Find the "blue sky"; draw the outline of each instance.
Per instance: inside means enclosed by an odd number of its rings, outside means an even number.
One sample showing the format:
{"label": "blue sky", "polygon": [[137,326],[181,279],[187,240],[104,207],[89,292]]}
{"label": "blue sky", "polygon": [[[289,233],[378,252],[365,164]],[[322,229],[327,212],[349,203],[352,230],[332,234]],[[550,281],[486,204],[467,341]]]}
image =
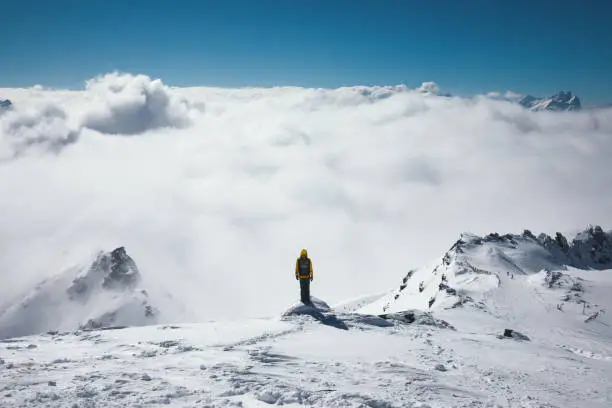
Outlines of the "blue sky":
{"label": "blue sky", "polygon": [[611,102],[612,98],[612,2],[604,0],[571,1],[567,0],[427,0],[420,1],[306,0],[226,0],[222,1],[192,0],[175,1],[157,0],[87,0],[59,1],[7,0],[0,3],[0,87],[40,85],[80,89],[85,79],[114,70],[151,75],[171,85],[259,86],[292,85],[315,87],[333,87],[349,85],[388,85],[404,83],[414,88],[424,81],[436,81],[444,91],[460,94],[510,90],[544,96],[562,89],[572,90],[587,103]]}

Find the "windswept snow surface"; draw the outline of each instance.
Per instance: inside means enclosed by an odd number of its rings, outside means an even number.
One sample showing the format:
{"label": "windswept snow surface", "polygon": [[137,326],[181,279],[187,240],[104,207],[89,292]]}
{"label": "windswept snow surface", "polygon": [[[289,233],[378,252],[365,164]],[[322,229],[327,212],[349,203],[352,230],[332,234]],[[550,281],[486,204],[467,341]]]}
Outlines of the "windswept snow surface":
{"label": "windswept snow surface", "polygon": [[[493,307],[489,313],[461,308],[435,312],[436,318],[426,312],[415,312],[416,318],[412,323],[397,317],[386,319],[371,315],[339,313],[325,307],[295,305],[279,318],[216,322],[187,325],[141,327],[117,330],[76,331],[5,340],[0,343],[0,405],[10,407],[50,406],[55,407],[154,407],[158,406],[239,407],[264,407],[269,405],[331,407],[559,407],[610,407],[612,402],[612,339],[609,316],[604,313],[587,324],[578,304],[567,305],[562,312],[553,307],[564,288],[548,288],[543,275],[522,275],[507,283],[507,292],[488,303]],[[612,283],[612,271],[590,271],[591,275],[583,281],[590,300],[608,301]],[[508,326],[531,339],[521,340],[500,336]],[[568,276],[575,278],[583,272],[568,271]],[[324,323],[331,320],[342,323],[345,327]],[[453,325],[445,325],[441,316]]]}

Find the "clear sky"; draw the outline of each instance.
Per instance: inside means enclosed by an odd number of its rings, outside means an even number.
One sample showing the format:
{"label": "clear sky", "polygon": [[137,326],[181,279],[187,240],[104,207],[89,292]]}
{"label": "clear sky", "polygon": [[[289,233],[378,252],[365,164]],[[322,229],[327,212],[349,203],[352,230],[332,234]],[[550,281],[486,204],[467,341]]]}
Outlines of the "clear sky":
{"label": "clear sky", "polygon": [[1,0],[0,5],[0,87],[40,85],[57,87],[80,88],[84,80],[113,70],[157,76],[170,85],[260,86],[291,85],[314,87],[333,87],[349,85],[391,85],[403,83],[414,88],[424,81],[436,81],[444,91],[460,94],[510,90],[544,96],[562,89],[572,90],[588,103],[612,102],[612,0],[421,0],[288,0],[284,1],[262,0],[121,0]]}

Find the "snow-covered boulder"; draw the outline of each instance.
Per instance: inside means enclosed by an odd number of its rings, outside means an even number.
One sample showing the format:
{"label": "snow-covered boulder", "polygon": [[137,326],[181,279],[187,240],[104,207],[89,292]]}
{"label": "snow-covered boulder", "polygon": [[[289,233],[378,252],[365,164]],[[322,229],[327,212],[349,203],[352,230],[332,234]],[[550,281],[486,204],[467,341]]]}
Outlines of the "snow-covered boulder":
{"label": "snow-covered boulder", "polygon": [[307,304],[300,302],[295,304],[282,314],[282,318],[285,320],[289,320],[302,317],[300,316],[308,316],[325,325],[344,330],[349,330],[347,324],[335,315],[329,305],[326,302],[311,296],[311,303]]}
{"label": "snow-covered boulder", "polygon": [[505,329],[503,334],[496,336],[500,339],[512,339],[522,341],[530,341],[529,337],[515,330],[511,329]]}
{"label": "snow-covered boulder", "polygon": [[308,315],[318,315],[324,312],[331,312],[331,307],[327,303],[315,297],[311,297],[311,304],[305,304],[301,302],[298,302],[291,306],[288,310],[283,313],[283,316]]}

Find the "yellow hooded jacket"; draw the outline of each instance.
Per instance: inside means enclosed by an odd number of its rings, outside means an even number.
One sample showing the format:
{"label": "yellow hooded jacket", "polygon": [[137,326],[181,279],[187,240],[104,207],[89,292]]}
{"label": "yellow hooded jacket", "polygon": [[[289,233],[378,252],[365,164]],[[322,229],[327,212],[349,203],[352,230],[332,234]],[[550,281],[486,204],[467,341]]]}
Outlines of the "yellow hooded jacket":
{"label": "yellow hooded jacket", "polygon": [[[296,279],[308,279],[312,280],[313,278],[313,271],[312,262],[308,257],[307,251],[306,249],[302,249],[300,256],[296,261],[296,265],[295,270]],[[299,265],[300,259],[304,259],[304,258],[308,259],[310,267],[309,268],[309,275],[300,275],[299,270]]]}

